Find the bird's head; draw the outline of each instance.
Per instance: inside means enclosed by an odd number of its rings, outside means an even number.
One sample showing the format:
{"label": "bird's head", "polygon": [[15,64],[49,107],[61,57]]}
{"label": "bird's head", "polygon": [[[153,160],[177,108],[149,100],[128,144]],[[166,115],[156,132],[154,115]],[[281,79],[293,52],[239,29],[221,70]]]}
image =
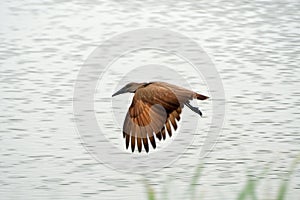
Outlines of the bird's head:
{"label": "bird's head", "polygon": [[127,93],[133,93],[141,86],[145,84],[146,83],[138,83],[133,82],[129,83],[122,88],[111,96],[113,97],[120,94]]}

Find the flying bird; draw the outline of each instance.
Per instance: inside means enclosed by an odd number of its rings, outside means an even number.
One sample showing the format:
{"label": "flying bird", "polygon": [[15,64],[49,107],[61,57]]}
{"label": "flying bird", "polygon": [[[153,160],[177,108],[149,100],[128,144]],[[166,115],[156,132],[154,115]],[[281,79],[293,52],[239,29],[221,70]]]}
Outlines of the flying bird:
{"label": "flying bird", "polygon": [[193,107],[189,101],[193,99],[204,100],[209,97],[175,85],[163,82],[135,83],[133,82],[128,84],[112,95],[112,97],[124,93],[135,93],[132,102],[126,115],[123,127],[123,138],[125,138],[126,149],[128,149],[131,140],[131,150],[134,152],[136,145],[140,153],[142,150],[142,143],[147,154],[149,150],[148,140],[154,149],[156,148],[156,144],[155,137],[161,141],[162,137],[165,141],[166,131],[171,138],[172,134],[171,124],[175,131],[177,128],[176,120],[179,121],[182,110],[185,105],[193,111],[202,116],[202,112],[197,107]]}

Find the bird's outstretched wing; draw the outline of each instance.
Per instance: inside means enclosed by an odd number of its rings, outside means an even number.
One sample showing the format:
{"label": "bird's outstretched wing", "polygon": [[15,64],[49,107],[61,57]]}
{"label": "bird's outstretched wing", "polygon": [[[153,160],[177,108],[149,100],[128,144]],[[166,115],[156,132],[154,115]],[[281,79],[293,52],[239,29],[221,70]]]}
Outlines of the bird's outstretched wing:
{"label": "bird's outstretched wing", "polygon": [[131,141],[131,150],[134,151],[136,144],[139,152],[142,150],[142,143],[147,153],[149,150],[148,139],[154,148],[156,148],[155,135],[159,140],[166,138],[166,132],[168,132],[169,136],[172,136],[171,124],[176,131],[177,127],[177,123],[176,120],[179,121],[183,106],[186,103],[194,97],[195,93],[189,90],[168,84],[157,82],[151,83],[137,90],[133,98],[132,103],[126,116],[123,127],[123,136],[125,139],[127,150]]}

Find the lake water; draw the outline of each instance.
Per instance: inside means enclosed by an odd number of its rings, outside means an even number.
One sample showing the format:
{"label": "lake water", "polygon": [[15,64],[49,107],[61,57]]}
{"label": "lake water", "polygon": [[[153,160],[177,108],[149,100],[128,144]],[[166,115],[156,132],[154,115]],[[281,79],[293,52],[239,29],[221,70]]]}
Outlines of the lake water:
{"label": "lake water", "polygon": [[[270,199],[275,198],[281,178],[285,177],[291,164],[300,151],[299,75],[300,71],[300,28],[299,1],[210,1],[193,3],[193,1],[168,1],[164,3],[156,1],[133,1],[129,3],[114,1],[59,1],[55,0],[43,1],[11,1],[3,0],[0,6],[1,25],[0,30],[0,108],[0,195],[2,199],[146,199],[144,179],[153,187],[158,198],[162,198],[167,187],[170,199],[184,199],[189,197],[186,191],[197,166],[203,162],[202,174],[197,186],[197,196],[206,199],[235,199],[245,184],[248,175],[255,176],[261,175],[267,166],[267,171],[257,190],[259,198]],[[164,28],[180,33],[191,38],[203,47],[213,61],[222,79],[226,97],[226,109],[224,126],[215,148],[207,157],[201,159],[197,156],[198,146],[203,142],[200,137],[191,148],[172,164],[158,171],[143,174],[127,173],[113,169],[96,161],[85,149],[77,132],[73,112],[73,97],[74,85],[80,68],[91,53],[104,41],[121,33],[141,28]],[[293,174],[288,189],[287,199],[300,199],[300,167],[298,166]],[[121,152],[123,145],[122,135],[117,129],[106,135]],[[210,111],[210,102],[201,105],[206,116],[201,120],[205,130]],[[185,74],[190,78],[192,87],[196,87],[191,74]],[[172,145],[172,140],[168,140],[165,146]],[[133,60],[124,58],[124,64]],[[101,112],[101,104],[96,106]],[[127,112],[125,106],[121,113]],[[173,58],[174,63],[181,63]],[[206,87],[199,87],[206,92]],[[121,61],[114,66],[122,65]]]}

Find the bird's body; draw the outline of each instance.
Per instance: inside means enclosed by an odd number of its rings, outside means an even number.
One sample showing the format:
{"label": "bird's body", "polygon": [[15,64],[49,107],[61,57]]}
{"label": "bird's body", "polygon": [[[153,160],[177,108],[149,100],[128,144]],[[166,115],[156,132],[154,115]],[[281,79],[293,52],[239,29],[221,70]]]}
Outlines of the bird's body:
{"label": "bird's body", "polygon": [[176,131],[177,127],[176,119],[179,122],[182,110],[185,105],[195,112],[202,116],[202,114],[200,110],[190,105],[189,101],[193,99],[206,100],[208,97],[178,86],[163,82],[151,82],[149,83],[130,83],[113,95],[113,96],[127,92],[135,93],[124,122],[123,129],[123,136],[126,142],[126,148],[128,148],[131,140],[131,149],[133,153],[136,145],[140,153],[142,149],[142,143],[147,153],[149,150],[148,139],[154,149],[156,147],[155,137],[160,140],[166,138],[166,131],[171,138],[172,132],[171,125]]}

